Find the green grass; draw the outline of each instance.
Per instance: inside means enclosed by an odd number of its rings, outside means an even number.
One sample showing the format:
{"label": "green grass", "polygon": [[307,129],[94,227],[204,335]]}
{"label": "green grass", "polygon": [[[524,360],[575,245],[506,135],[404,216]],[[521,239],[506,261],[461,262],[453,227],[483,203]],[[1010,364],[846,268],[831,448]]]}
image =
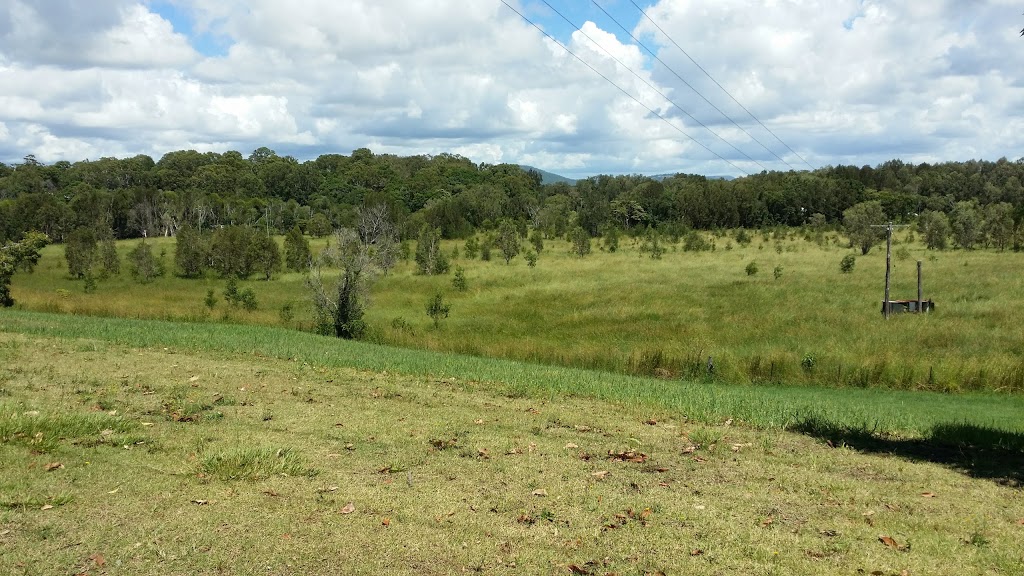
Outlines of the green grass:
{"label": "green grass", "polygon": [[[932,252],[900,235],[894,260],[893,298],[916,298],[915,260],[924,261],[925,297],[936,300],[937,310],[932,315],[896,317],[885,323],[879,314],[885,258],[884,246],[859,259],[852,274],[840,274],[839,261],[850,252],[834,234],[820,246],[789,231],[783,239],[759,236],[746,248],[725,237],[715,238],[715,252],[683,252],[676,244],[658,261],[645,256],[627,238],[617,254],[597,252],[582,260],[569,255],[566,242],[549,240],[535,270],[518,257],[507,267],[503,261],[455,260],[466,271],[467,291],[452,290],[451,276],[429,277],[414,274],[411,263],[402,263],[375,286],[367,318],[372,341],[393,345],[673,379],[706,379],[708,357],[713,358],[715,381],[737,384],[802,384],[866,388],[879,387],[954,392],[978,390],[1017,392],[1024,390],[1024,335],[1017,323],[1024,314],[1024,278],[1016,272],[1024,265],[1024,254],[988,250]],[[231,308],[222,300],[211,310],[202,303],[209,288],[222,295],[222,279],[188,280],[167,276],[150,285],[135,284],[126,274],[100,282],[96,293],[85,294],[80,281],[68,280],[60,246],[49,246],[34,274],[16,276],[12,293],[24,310],[214,323],[228,322],[310,329],[312,318],[301,274],[281,274],[272,282],[248,281],[261,305],[255,313]],[[451,314],[436,331],[425,311],[426,300],[440,289],[451,306]],[[168,267],[173,259],[173,239],[154,239],[155,251],[166,250]],[[749,277],[744,270],[748,262],[757,261],[762,272]],[[778,266],[783,270],[779,279],[769,272]],[[121,243],[124,252],[134,243]]]}
{"label": "green grass", "polygon": [[[14,311],[0,313],[0,384],[7,392],[0,413],[22,419],[61,415],[69,424],[46,428],[60,438],[46,454],[19,440],[0,442],[0,574],[571,574],[665,574],[958,573],[1016,574],[1024,553],[1024,497],[1011,483],[1020,476],[1020,407],[1016,396],[924,394],[888,391],[680,384],[661,380],[336,341],[282,329],[79,317]],[[951,424],[919,433],[863,429],[858,412],[886,407],[917,425]],[[811,402],[845,420],[803,419],[803,434],[782,429],[789,403]],[[210,407],[223,417],[183,421],[165,417],[168,398]],[[119,421],[132,442],[90,442]],[[758,416],[762,430],[740,422],[742,409]],[[989,429],[950,425],[963,420],[999,426]],[[118,414],[97,411],[100,400]],[[879,537],[890,537],[900,549],[888,547]],[[699,422],[695,406],[709,412]]]}
{"label": "green grass", "polygon": [[[108,344],[145,348],[165,348],[176,351],[241,354],[257,363],[269,358],[282,359],[318,366],[351,368],[439,379],[452,379],[471,391],[479,386],[497,389],[508,396],[534,398],[581,397],[646,406],[700,422],[721,422],[731,418],[757,427],[783,429],[814,417],[838,425],[919,435],[926,434],[936,425],[959,423],[991,427],[1010,432],[1024,432],[1023,397],[984,393],[950,395],[929,392],[876,389],[833,389],[809,386],[751,385],[739,386],[710,381],[675,381],[454,354],[446,354],[335,339],[284,329],[228,324],[198,324],[110,318],[78,317],[16,311],[0,312],[0,332],[80,340],[86,348],[102,349]],[[167,398],[187,398],[187,382],[167,395],[159,412],[168,415]],[[188,402],[211,411],[214,402],[196,398]]]}

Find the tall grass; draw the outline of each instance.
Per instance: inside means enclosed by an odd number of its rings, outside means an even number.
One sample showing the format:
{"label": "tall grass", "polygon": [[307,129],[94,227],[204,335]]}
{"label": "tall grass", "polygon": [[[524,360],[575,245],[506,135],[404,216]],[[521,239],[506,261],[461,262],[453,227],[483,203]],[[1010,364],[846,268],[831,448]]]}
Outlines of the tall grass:
{"label": "tall grass", "polygon": [[[884,246],[858,259],[853,274],[840,274],[839,262],[849,251],[835,234],[819,245],[790,234],[766,240],[758,234],[747,248],[720,237],[713,252],[684,252],[677,243],[657,261],[645,256],[627,239],[616,254],[597,252],[581,260],[571,255],[565,242],[549,239],[535,270],[522,261],[456,261],[465,271],[467,291],[452,291],[450,276],[428,277],[415,274],[410,263],[402,263],[375,286],[367,316],[373,342],[393,345],[665,378],[709,379],[736,384],[805,384],[838,387],[913,389],[952,392],[979,390],[1024,392],[1024,332],[1017,326],[1024,313],[1023,254],[983,250],[934,252],[898,237],[893,276],[893,297],[916,298],[915,260],[924,261],[925,296],[938,304],[935,314],[898,316],[884,322],[880,313],[885,261]],[[222,300],[211,310],[202,303],[209,288],[220,297],[224,282],[218,279],[186,280],[169,276],[149,285],[136,285],[125,275],[100,282],[97,292],[85,295],[80,281],[68,280],[60,246],[50,246],[34,274],[15,278],[13,294],[24,309],[78,314],[183,320],[192,322],[285,325],[280,309],[290,305],[294,319],[286,323],[289,328],[310,329],[311,314],[300,274],[281,274],[272,282],[246,282],[256,293],[260,309],[251,313],[231,308]],[[440,289],[453,307],[441,330],[434,330],[423,303]],[[779,279],[768,273],[748,277],[744,269],[749,261],[757,261],[763,271],[782,267]],[[156,239],[156,251],[166,250],[168,266],[173,259],[173,239]]]}
{"label": "tall grass", "polygon": [[719,422],[731,419],[766,428],[786,428],[813,417],[844,426],[864,426],[882,431],[921,434],[940,424],[968,423],[1013,432],[1024,432],[1024,421],[1019,417],[1024,409],[1024,396],[970,393],[953,396],[938,393],[891,390],[777,385],[733,385],[711,380],[669,380],[448,353],[442,353],[339,340],[290,330],[246,325],[206,324],[59,315],[9,310],[0,314],[0,332],[20,333],[53,338],[97,340],[132,347],[162,348],[289,359],[320,367],[349,368],[449,380],[464,387],[486,386],[519,397],[547,398],[580,396],[646,407],[696,421]]}

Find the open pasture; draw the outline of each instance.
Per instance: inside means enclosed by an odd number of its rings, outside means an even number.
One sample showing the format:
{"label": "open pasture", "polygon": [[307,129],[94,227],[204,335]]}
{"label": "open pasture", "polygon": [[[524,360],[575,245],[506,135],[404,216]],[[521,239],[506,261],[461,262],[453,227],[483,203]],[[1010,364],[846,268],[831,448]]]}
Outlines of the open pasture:
{"label": "open pasture", "polygon": [[[564,240],[548,241],[535,269],[518,256],[508,265],[497,255],[489,262],[454,257],[451,266],[464,268],[468,287],[463,293],[452,288],[452,275],[426,276],[415,274],[412,262],[402,262],[375,285],[367,315],[372,341],[401,346],[644,375],[750,384],[778,383],[955,391],[980,390],[1011,392],[1024,390],[1024,332],[1018,328],[1024,313],[1024,254],[988,250],[931,252],[899,233],[894,246],[893,298],[916,298],[916,260],[924,261],[924,296],[937,302],[934,315],[909,315],[884,322],[880,314],[885,262],[884,245],[857,259],[853,272],[841,274],[838,263],[850,252],[834,233],[819,245],[794,230],[756,236],[744,247],[728,236],[712,237],[716,250],[690,253],[673,244],[659,260],[648,257],[628,238],[615,254],[596,250],[584,259],[571,255]],[[311,329],[309,297],[300,274],[283,272],[270,282],[248,281],[260,304],[255,313],[231,308],[221,299],[212,309],[203,304],[208,289],[223,294],[223,279],[184,280],[169,274],[146,286],[132,282],[127,273],[99,282],[95,293],[85,294],[82,282],[67,278],[61,246],[49,246],[34,274],[15,277],[13,295],[23,309],[68,313],[211,322],[224,321]],[[453,309],[438,331],[423,310],[428,297],[441,290]],[[155,239],[156,252],[164,251],[168,269],[173,268],[174,239]],[[462,249],[462,242],[450,241],[444,250]],[[745,271],[752,261],[759,270],[752,276]],[[133,243],[120,244],[125,253]]]}
{"label": "open pasture", "polygon": [[[0,315],[0,512],[0,572],[7,574],[165,574],[508,573],[562,574],[751,573],[1015,573],[1024,558],[1024,501],[1019,488],[1023,441],[1017,397],[691,384],[345,342],[272,328],[217,324],[182,324],[8,311]],[[878,413],[875,430],[857,424],[861,411]]]}

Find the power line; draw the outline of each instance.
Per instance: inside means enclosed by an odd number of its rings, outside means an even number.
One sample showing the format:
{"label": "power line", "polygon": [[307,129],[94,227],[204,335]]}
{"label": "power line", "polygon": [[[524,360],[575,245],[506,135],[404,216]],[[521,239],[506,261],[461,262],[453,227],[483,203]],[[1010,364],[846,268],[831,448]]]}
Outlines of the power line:
{"label": "power line", "polygon": [[518,11],[505,0],[500,0],[503,4],[540,32],[550,40],[558,45],[571,55],[625,95],[671,127],[721,160],[745,175],[749,175],[749,173],[694,138],[660,114],[642,102],[599,71],[547,32],[541,27]]}
{"label": "power line", "polygon": [[555,8],[546,0],[541,0],[545,5],[578,31],[592,43],[603,51],[613,60],[654,91],[680,111],[734,150],[764,170],[768,169],[759,162],[728,141],[720,135],[684,109],[639,74],[621,61],[607,49],[592,38],[584,31]]}
{"label": "power line", "polygon": [[814,169],[816,168],[802,157],[765,125],[751,112],[742,104],[706,70],[698,63],[669,35],[649,16],[645,10],[638,5],[634,0],[629,1],[650,22],[695,65],[741,108],[762,127],[805,164]]}
{"label": "power line", "polygon": [[749,132],[702,94],[671,67],[665,62],[652,50],[648,47],[597,2],[597,0],[592,0],[592,3],[597,7],[635,42],[661,64],[679,80],[698,96],[755,142],[777,159],[791,169],[795,168]]}

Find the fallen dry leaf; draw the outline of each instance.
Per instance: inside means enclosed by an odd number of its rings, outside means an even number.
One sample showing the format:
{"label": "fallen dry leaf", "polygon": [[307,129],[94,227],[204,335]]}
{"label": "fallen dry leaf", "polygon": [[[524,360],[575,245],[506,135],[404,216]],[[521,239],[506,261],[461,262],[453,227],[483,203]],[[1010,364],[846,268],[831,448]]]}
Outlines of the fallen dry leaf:
{"label": "fallen dry leaf", "polygon": [[683,454],[690,454],[696,451],[697,447],[693,445],[689,445],[689,446],[683,448],[682,451]]}
{"label": "fallen dry leaf", "polygon": [[701,549],[695,549],[690,552],[690,555],[694,557],[703,555],[704,551]]}
{"label": "fallen dry leaf", "polygon": [[482,419],[476,419],[474,422],[475,424],[480,425],[484,423],[484,420]]}
{"label": "fallen dry leaf", "polygon": [[59,462],[53,462],[46,464],[44,468],[48,472],[63,468],[65,468],[63,464]]}
{"label": "fallen dry leaf", "polygon": [[104,557],[101,554],[97,553],[89,556],[89,560],[93,561],[97,567],[103,567],[106,562]]}
{"label": "fallen dry leaf", "polygon": [[48,504],[41,506],[41,510],[46,511],[44,510],[49,510],[55,507],[54,506],[49,504]]}
{"label": "fallen dry leaf", "polygon": [[597,471],[592,473],[592,476],[600,480],[602,480],[610,473],[607,471],[601,470],[603,471]]}
{"label": "fallen dry leaf", "polygon": [[772,523],[773,525],[774,519],[770,516],[766,518],[759,524],[763,527],[766,527],[771,525]]}
{"label": "fallen dry leaf", "polygon": [[934,498],[936,495],[934,493],[930,492],[924,492],[920,495],[923,497],[928,498]]}
{"label": "fallen dry leaf", "polygon": [[142,422],[141,425],[145,427],[150,427],[154,425],[152,422]]}
{"label": "fallen dry leaf", "polygon": [[287,540],[291,539],[291,535],[288,533],[284,533],[286,534],[282,534],[282,539],[286,539]]}
{"label": "fallen dry leaf", "polygon": [[580,575],[589,575],[593,573],[575,564],[571,564],[567,567],[570,573]]}
{"label": "fallen dry leaf", "polygon": [[277,497],[280,495],[276,491],[272,489],[268,489],[268,490],[263,491],[263,494],[273,497]]}
{"label": "fallen dry leaf", "polygon": [[892,537],[882,535],[878,538],[880,542],[893,549],[901,551],[905,550],[905,546],[899,545]]}
{"label": "fallen dry leaf", "polygon": [[610,450],[608,452],[608,456],[610,460],[620,462],[641,463],[645,462],[648,458],[647,454],[630,449],[631,450],[617,452]]}
{"label": "fallen dry leaf", "polygon": [[573,443],[569,442],[571,443],[567,443],[564,448],[567,449],[575,449],[579,447],[577,444]]}
{"label": "fallen dry leaf", "polygon": [[750,443],[738,443],[736,444],[732,444],[731,449],[734,452],[738,452],[743,448],[748,447],[753,445]]}
{"label": "fallen dry leaf", "polygon": [[478,449],[478,456],[482,459],[488,459],[490,458],[490,454],[489,449],[485,448],[480,448],[482,449]]}
{"label": "fallen dry leaf", "polygon": [[543,497],[547,497],[548,493],[546,489],[537,489],[532,492],[533,497],[534,496]]}
{"label": "fallen dry leaf", "polygon": [[350,514],[355,511],[355,507],[353,502],[348,502],[342,509],[341,507],[340,513],[343,514]]}
{"label": "fallen dry leaf", "polygon": [[199,376],[197,375],[189,378],[189,382],[195,382],[199,380]]}
{"label": "fallen dry leaf", "polygon": [[1022,526],[1024,526],[1024,518],[1022,518],[1017,521],[1017,525]]}
{"label": "fallen dry leaf", "polygon": [[0,530],[0,537],[5,536],[11,532],[11,530]]}
{"label": "fallen dry leaf", "polygon": [[115,488],[114,489],[107,492],[109,494],[117,494],[115,493],[119,492],[119,487]]}
{"label": "fallen dry leaf", "polygon": [[385,517],[382,521],[382,525],[385,527],[389,527],[391,522],[389,518]]}
{"label": "fallen dry leaf", "polygon": [[652,418],[645,421],[646,426],[647,425],[653,426],[657,425],[657,420]]}

